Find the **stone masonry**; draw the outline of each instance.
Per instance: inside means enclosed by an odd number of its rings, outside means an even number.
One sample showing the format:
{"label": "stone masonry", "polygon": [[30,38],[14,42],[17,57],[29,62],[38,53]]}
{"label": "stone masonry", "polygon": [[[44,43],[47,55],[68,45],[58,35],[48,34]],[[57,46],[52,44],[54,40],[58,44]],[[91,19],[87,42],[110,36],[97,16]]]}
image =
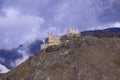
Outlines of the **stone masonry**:
{"label": "stone masonry", "polygon": [[[44,49],[45,49],[49,46],[56,45],[58,45],[62,42],[60,40],[61,36],[51,34],[53,33],[51,32],[49,32],[48,35],[49,35],[48,40],[48,42],[46,42],[42,41],[44,42],[41,46],[41,50]],[[67,32],[67,34],[65,35],[69,36],[76,35],[80,35],[80,33],[78,29],[74,29],[70,28]]]}

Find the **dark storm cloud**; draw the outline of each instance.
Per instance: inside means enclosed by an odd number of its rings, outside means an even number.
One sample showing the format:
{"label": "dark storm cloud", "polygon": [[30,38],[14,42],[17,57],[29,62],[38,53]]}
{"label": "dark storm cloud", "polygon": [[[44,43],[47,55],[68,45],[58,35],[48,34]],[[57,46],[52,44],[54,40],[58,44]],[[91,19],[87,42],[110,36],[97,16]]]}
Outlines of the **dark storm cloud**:
{"label": "dark storm cloud", "polygon": [[[7,36],[5,37],[0,37],[0,39],[3,45],[5,44],[5,45],[10,43],[10,47],[15,41],[14,45],[19,44],[20,44],[21,40],[24,40],[21,42],[35,38],[36,38],[36,36],[42,37],[42,38],[47,36],[47,32],[50,30],[54,31],[57,34],[64,33],[69,27],[73,27],[77,28],[81,31],[88,29],[95,29],[96,27],[105,28],[105,26],[102,26],[100,26],[104,23],[105,24],[116,22],[119,22],[120,18],[120,15],[118,14],[120,11],[119,3],[120,1],[118,0],[0,0],[0,10],[4,15],[2,18],[0,15],[0,34],[2,34],[2,36]],[[20,36],[18,37],[17,38],[17,33]],[[23,32],[21,34],[21,31],[25,31]],[[9,29],[10,27],[10,31]]]}
{"label": "dark storm cloud", "polygon": [[1,0],[0,1],[0,11],[2,6],[3,1]]}
{"label": "dark storm cloud", "polygon": [[91,0],[84,1],[80,0],[75,0],[77,1],[71,0],[6,0],[5,4],[3,5],[8,6],[12,6],[18,8],[25,14],[36,15],[43,18],[46,21],[43,28],[42,26],[41,29],[47,28],[53,26],[51,27],[55,27],[59,29],[63,29],[63,26],[65,29],[65,27],[67,28],[73,26],[77,26],[82,30],[84,30],[88,28],[88,26],[89,24],[89,27],[95,25],[97,21],[95,20],[95,16],[93,14],[94,12],[91,7],[90,7],[92,3],[94,0],[91,1]]}
{"label": "dark storm cloud", "polygon": [[[96,22],[99,21],[100,23],[104,23],[119,22],[120,20],[120,14],[119,16],[120,10],[120,0],[88,0],[84,1],[80,0],[47,0],[4,0],[4,5],[5,7],[10,6],[18,8],[25,14],[37,15],[37,16],[41,17],[46,20],[44,27],[53,26],[58,26],[57,28],[61,27],[74,26],[78,26],[83,30],[88,28],[87,26],[91,27],[99,23]],[[94,13],[95,11],[99,11],[95,14]],[[93,7],[91,7],[91,5],[96,5]],[[40,29],[44,29],[43,27]],[[94,9],[95,7],[96,9],[96,10]],[[97,16],[97,20],[96,18]],[[2,3],[2,0],[1,1]]]}
{"label": "dark storm cloud", "polygon": [[2,15],[2,13],[1,9],[2,9],[3,2],[4,1],[0,0],[0,15]]}
{"label": "dark storm cloud", "polygon": [[[102,28],[106,28],[106,25],[111,25],[111,23],[115,26],[120,26],[120,0],[0,0],[0,48],[12,48],[17,46],[21,44],[28,44],[37,39],[42,39],[48,36],[48,31],[52,31],[56,33],[56,34],[60,34],[65,33],[67,29],[71,27],[76,28],[77,28],[81,31],[91,29]],[[24,54],[22,59],[18,59],[17,58],[16,63],[18,63],[22,61],[27,57],[30,55],[26,55],[23,51],[19,52]]]}
{"label": "dark storm cloud", "polygon": [[[102,8],[99,10],[101,10],[99,14],[98,12],[98,20],[102,23],[106,24],[107,23],[111,23],[120,22],[120,0],[99,0],[98,4],[96,4],[100,7],[98,8]],[[119,26],[118,25],[118,27],[119,27]]]}

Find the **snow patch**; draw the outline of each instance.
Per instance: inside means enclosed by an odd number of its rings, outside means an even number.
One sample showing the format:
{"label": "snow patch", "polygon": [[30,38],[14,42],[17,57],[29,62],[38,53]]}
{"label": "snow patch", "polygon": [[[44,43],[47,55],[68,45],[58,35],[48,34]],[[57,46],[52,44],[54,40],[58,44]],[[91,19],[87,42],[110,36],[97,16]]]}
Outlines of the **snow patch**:
{"label": "snow patch", "polygon": [[4,66],[5,65],[0,64],[0,73],[7,73],[9,71],[11,71]]}

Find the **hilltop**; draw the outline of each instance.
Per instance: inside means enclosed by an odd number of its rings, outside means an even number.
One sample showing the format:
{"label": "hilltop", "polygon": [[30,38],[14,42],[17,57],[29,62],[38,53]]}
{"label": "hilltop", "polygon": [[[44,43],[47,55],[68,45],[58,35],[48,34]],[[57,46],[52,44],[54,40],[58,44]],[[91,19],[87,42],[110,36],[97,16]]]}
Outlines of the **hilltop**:
{"label": "hilltop", "polygon": [[[42,44],[42,41],[40,40],[36,40],[28,44],[21,44],[17,47],[9,49],[0,49],[0,73],[4,73],[8,71],[9,70],[13,69],[23,62],[23,61],[27,59],[27,57],[30,57],[28,56],[33,55],[40,50],[40,44]],[[2,67],[3,65],[3,69]]]}
{"label": "hilltop", "polygon": [[[17,60],[19,59],[23,60],[22,59],[25,57],[27,56],[24,56],[26,52],[28,55],[28,56],[36,54],[36,52],[39,52],[40,50],[41,49],[48,46],[48,44],[44,45],[41,47],[40,47],[42,44],[43,43],[42,40],[35,40],[34,42],[27,44],[22,44],[15,48],[13,48],[9,50],[4,49],[0,49],[0,66],[2,65],[8,69],[10,70],[16,67],[17,66],[16,63]],[[120,28],[106,28],[108,29],[104,29],[98,30],[100,29],[91,31],[85,31],[81,32],[81,36],[90,36],[103,37],[101,38],[106,37],[110,37],[110,38],[118,36],[116,37],[120,37]],[[51,39],[51,40],[56,41],[57,43],[57,41],[60,37],[61,36],[57,36],[51,35],[55,38]],[[2,72],[6,72],[7,71],[1,68],[3,67],[0,67],[0,71]],[[75,30],[71,30],[71,32],[78,32]],[[44,38],[46,39],[43,41],[48,41],[48,38]],[[20,52],[25,52],[24,54]],[[55,39],[58,38],[57,40]],[[50,42],[52,41],[49,41],[49,43]],[[51,45],[50,43],[49,45]],[[18,62],[17,63],[18,65]]]}
{"label": "hilltop", "polygon": [[[9,73],[1,75],[2,80],[120,80],[120,38],[105,38],[87,37],[75,37],[77,36],[70,37],[62,36],[61,40],[62,42],[61,44],[54,46],[50,46],[47,48],[39,52],[20,65],[16,68],[10,71]],[[66,39],[70,41],[65,41]]]}
{"label": "hilltop", "polygon": [[120,37],[120,28],[119,27],[117,28],[118,27],[114,28],[116,27],[112,27],[110,28],[102,29],[90,30],[81,32],[81,35],[86,36],[96,36],[96,33],[98,38],[98,36],[101,37]]}

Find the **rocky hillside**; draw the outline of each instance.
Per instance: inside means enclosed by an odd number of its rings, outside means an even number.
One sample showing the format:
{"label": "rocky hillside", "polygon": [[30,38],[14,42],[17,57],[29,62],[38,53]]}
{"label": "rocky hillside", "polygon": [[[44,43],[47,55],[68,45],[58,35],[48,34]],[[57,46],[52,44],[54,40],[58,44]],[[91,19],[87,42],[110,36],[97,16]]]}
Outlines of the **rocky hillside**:
{"label": "rocky hillside", "polygon": [[30,57],[28,56],[33,55],[40,50],[40,46],[42,43],[42,41],[40,40],[36,40],[30,43],[22,44],[15,48],[9,49],[0,49],[0,73],[4,73],[9,71],[9,70],[13,69],[25,60],[28,58],[26,57]]}
{"label": "rocky hillside", "polygon": [[110,27],[112,28],[108,28],[99,30],[100,29],[96,30],[92,30],[86,31],[81,32],[81,35],[86,36],[90,36],[103,37],[112,37],[110,38],[115,37],[120,37],[120,28]]}
{"label": "rocky hillside", "polygon": [[45,50],[40,51],[40,52],[35,55],[31,57],[25,62],[23,63],[19,66],[8,73],[6,74],[1,74],[0,77],[1,78],[0,80],[120,80],[120,39],[118,38],[104,38],[86,37],[78,37],[66,38],[65,36],[61,39],[63,42],[63,43],[57,46],[53,46],[49,47]]}

